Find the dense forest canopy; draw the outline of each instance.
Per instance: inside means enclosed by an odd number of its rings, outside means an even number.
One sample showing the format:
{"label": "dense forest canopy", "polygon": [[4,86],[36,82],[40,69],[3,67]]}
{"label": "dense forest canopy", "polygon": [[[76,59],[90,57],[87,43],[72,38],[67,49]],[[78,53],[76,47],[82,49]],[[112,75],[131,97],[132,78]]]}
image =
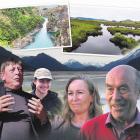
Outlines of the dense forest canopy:
{"label": "dense forest canopy", "polygon": [[39,12],[37,8],[30,7],[26,7],[24,8],[17,8],[1,9],[0,12],[0,45],[3,46],[11,46],[12,41],[18,38],[20,38],[24,36],[29,32],[31,31],[36,27],[41,25],[41,23],[45,20],[39,14]]}

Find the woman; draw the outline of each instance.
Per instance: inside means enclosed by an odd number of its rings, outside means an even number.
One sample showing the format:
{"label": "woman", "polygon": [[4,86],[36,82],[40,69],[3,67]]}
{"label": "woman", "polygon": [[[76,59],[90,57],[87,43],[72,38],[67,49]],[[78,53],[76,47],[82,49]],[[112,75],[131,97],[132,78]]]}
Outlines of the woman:
{"label": "woman", "polygon": [[63,119],[57,118],[52,125],[53,130],[52,131],[51,139],[64,140],[76,140],[78,139],[79,131],[82,125],[89,119],[99,115],[102,113],[100,102],[100,98],[97,90],[94,86],[91,80],[87,78],[82,76],[77,76],[79,77],[74,77],[69,80],[66,86],[66,93],[64,97],[65,106],[63,115]]}

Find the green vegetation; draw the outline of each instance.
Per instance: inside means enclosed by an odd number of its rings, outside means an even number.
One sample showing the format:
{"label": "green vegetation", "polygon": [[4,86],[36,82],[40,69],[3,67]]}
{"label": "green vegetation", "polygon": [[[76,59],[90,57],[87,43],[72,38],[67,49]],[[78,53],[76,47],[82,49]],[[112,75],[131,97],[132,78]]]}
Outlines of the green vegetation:
{"label": "green vegetation", "polygon": [[120,22],[114,21],[99,21],[102,23],[107,26],[121,26],[130,27],[134,27],[136,30],[136,28],[140,28],[140,21],[133,21],[129,20],[126,20],[122,21],[118,21]]}
{"label": "green vegetation", "polygon": [[122,51],[128,50],[134,48],[137,44],[138,46],[138,42],[136,41],[134,41],[136,40],[130,37],[127,37],[119,33],[116,33],[114,37],[109,40],[112,42],[116,45],[120,47],[120,49],[124,50]]}
{"label": "green vegetation", "polygon": [[55,46],[69,46],[70,44],[70,36],[69,23],[68,12],[67,5],[61,5],[63,6],[58,5],[58,6],[51,8],[47,9],[47,15],[46,15],[48,19],[47,28],[48,33],[52,33],[53,31],[52,37],[51,35],[51,39],[52,39]]}
{"label": "green vegetation", "polygon": [[135,39],[124,36],[130,34],[136,36],[134,35],[139,35],[140,37],[140,21],[134,21],[128,20],[117,22],[119,21],[115,21],[97,20],[85,20],[75,19],[71,19],[71,26],[72,32],[71,30],[72,36],[72,47],[70,48],[65,48],[66,51],[71,51],[80,46],[81,43],[86,41],[88,36],[90,35],[97,36],[102,34],[101,29],[102,29],[100,25],[103,24],[107,26],[112,26],[107,28],[107,29],[112,35],[116,35],[114,37],[109,40],[115,44],[115,45],[119,46],[119,47],[124,53],[124,50],[129,50],[134,48],[140,41],[136,41]]}
{"label": "green vegetation", "polygon": [[38,10],[39,9],[30,7],[27,7],[23,8],[19,8],[5,9],[1,9],[0,12],[0,45],[5,46],[13,46],[11,45],[12,41],[13,41],[18,38],[23,37],[28,33],[32,31],[35,28],[41,25],[41,24],[44,20],[43,17],[39,16]]}
{"label": "green vegetation", "polygon": [[140,40],[138,41],[137,41],[134,39],[130,37],[124,36],[125,35],[130,35],[128,34],[134,35],[132,36],[139,35],[140,37],[140,23],[139,21],[135,21],[125,20],[127,21],[113,22],[105,22],[104,21],[105,25],[114,26],[116,27],[108,27],[107,29],[112,35],[116,35],[114,37],[109,40],[115,44],[115,45],[119,46],[119,47],[122,51],[122,53],[124,53],[132,49],[138,45],[139,42],[140,44]]}
{"label": "green vegetation", "polygon": [[140,35],[140,29],[136,29],[123,27],[108,27],[107,29],[113,36],[114,34],[119,32],[119,33],[127,35],[129,34],[136,35]]}
{"label": "green vegetation", "polygon": [[71,19],[71,26],[72,42],[72,47],[66,48],[65,49],[65,50],[70,51],[74,50],[75,48],[79,47],[80,43],[81,43],[87,40],[87,38],[89,35],[96,36],[100,35],[103,33],[99,30],[101,30],[100,23],[96,21],[83,20],[75,19]]}

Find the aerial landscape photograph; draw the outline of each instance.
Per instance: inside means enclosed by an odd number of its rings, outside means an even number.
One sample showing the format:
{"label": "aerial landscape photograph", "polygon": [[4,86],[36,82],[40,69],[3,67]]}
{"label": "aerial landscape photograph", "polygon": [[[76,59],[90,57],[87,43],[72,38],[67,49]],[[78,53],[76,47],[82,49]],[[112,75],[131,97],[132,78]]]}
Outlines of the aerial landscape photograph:
{"label": "aerial landscape photograph", "polygon": [[125,54],[137,47],[140,42],[140,20],[139,9],[130,7],[112,6],[94,5],[94,3],[90,3],[92,4],[87,4],[71,5],[70,12],[71,30],[72,38],[72,47],[64,50],[65,51],[80,53],[105,54],[107,54],[116,55]]}
{"label": "aerial landscape photograph", "polygon": [[59,92],[59,96],[63,99],[64,90],[66,83],[72,76],[81,75],[85,75],[91,78],[98,86],[102,104],[106,105],[104,93],[105,89],[105,76],[108,71],[117,65],[124,64],[132,66],[140,70],[140,10],[137,5],[135,7],[130,5],[121,4],[116,2],[116,5],[108,2],[105,3],[92,1],[77,2],[72,0],[66,4],[54,3],[50,5],[44,2],[44,5],[32,6],[20,7],[4,8],[0,8],[0,63],[8,57],[16,57],[23,61],[25,68],[23,87],[27,91],[31,91],[31,82],[33,78],[33,71],[39,68],[43,67],[51,70],[53,77],[52,90]]}
{"label": "aerial landscape photograph", "polygon": [[40,6],[32,7],[18,7],[14,8],[0,9],[0,45],[6,48],[19,49],[34,49],[45,48],[63,46],[63,47],[67,46],[71,46],[70,33],[69,15],[68,12],[68,5],[55,4],[55,5]]}

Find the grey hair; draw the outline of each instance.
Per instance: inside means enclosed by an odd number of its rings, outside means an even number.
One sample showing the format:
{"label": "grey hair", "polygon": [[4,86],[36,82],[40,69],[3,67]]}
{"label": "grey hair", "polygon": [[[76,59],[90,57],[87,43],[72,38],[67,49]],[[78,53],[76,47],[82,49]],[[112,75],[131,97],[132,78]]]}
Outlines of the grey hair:
{"label": "grey hair", "polygon": [[78,80],[82,80],[87,84],[90,95],[93,97],[93,101],[90,106],[89,109],[89,117],[91,118],[99,115],[102,114],[101,104],[100,101],[100,97],[97,89],[93,83],[90,79],[84,76],[78,76],[76,77],[72,77],[68,82],[66,86],[65,91],[64,102],[65,106],[63,115],[64,119],[69,121],[73,119],[74,115],[74,114],[70,108],[68,102],[68,90],[69,86],[73,81]]}
{"label": "grey hair", "polygon": [[5,70],[6,67],[12,64],[17,64],[21,66],[23,72],[23,64],[21,60],[17,58],[10,57],[8,58],[1,63],[0,68],[0,80],[2,77],[2,75]]}
{"label": "grey hair", "polygon": [[6,59],[6,60],[2,62],[0,70],[2,74],[2,71],[3,73],[5,69],[8,65],[13,64],[19,64],[22,68],[23,71],[23,64],[21,60],[17,58],[10,58]]}

